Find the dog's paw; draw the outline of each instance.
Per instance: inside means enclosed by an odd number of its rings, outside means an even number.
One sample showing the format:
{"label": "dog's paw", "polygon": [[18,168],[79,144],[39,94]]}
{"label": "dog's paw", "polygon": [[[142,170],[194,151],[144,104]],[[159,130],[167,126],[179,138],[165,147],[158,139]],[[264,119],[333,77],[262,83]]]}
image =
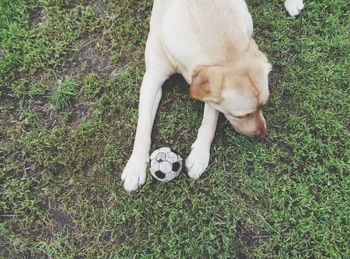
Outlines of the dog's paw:
{"label": "dog's paw", "polygon": [[210,154],[210,150],[206,150],[205,148],[194,147],[186,160],[185,164],[188,172],[189,177],[196,180],[197,179],[203,174],[207,167],[209,162]]}
{"label": "dog's paw", "polygon": [[303,0],[286,0],[285,4],[285,8],[289,14],[291,16],[295,16],[299,14],[304,7]]}
{"label": "dog's paw", "polygon": [[131,157],[128,162],[122,174],[121,179],[123,183],[124,189],[129,193],[136,190],[144,184],[146,179],[146,172],[147,164],[144,160]]}

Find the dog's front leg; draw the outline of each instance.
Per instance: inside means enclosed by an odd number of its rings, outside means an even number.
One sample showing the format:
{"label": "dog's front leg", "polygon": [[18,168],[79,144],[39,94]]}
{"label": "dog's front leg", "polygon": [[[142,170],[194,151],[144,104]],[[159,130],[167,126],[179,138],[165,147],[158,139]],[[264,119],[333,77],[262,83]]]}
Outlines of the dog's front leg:
{"label": "dog's front leg", "polygon": [[205,103],[203,118],[202,123],[200,127],[195,141],[192,146],[192,149],[190,154],[186,160],[186,167],[188,171],[188,175],[193,179],[198,179],[202,174],[208,166],[210,155],[210,147],[215,134],[218,118],[219,113],[216,109],[212,108],[209,104]]}
{"label": "dog's front leg", "polygon": [[162,85],[167,76],[161,76],[155,72],[146,71],[143,80],[140,92],[139,113],[138,121],[135,140],[132,154],[122,174],[121,178],[124,184],[124,189],[128,192],[134,191],[139,187],[144,184],[146,177],[146,170],[149,159],[149,153],[151,142],[151,133],[156,113],[162,93]]}

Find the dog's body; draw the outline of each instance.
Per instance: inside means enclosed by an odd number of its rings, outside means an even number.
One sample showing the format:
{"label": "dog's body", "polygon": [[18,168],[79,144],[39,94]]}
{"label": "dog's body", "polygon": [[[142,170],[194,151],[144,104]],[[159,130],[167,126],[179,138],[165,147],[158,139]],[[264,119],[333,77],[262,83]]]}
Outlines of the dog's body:
{"label": "dog's body", "polygon": [[[253,24],[246,3],[242,0],[155,0],[152,12],[150,31],[145,50],[146,70],[140,91],[139,116],[133,152],[122,174],[125,190],[129,192],[135,190],[145,182],[147,163],[149,159],[149,153],[153,123],[161,96],[163,82],[172,74],[180,73],[190,85],[190,95],[194,98],[205,102],[203,120],[190,154],[186,161],[186,166],[190,177],[196,179],[204,172],[208,164],[211,143],[214,136],[219,112],[224,113],[227,118],[238,132],[248,135],[263,136],[267,135],[267,128],[261,109],[268,99],[268,74],[271,70],[271,66],[264,54],[260,51],[252,38]],[[290,15],[297,15],[303,6],[301,0],[287,0],[285,6]]]}
{"label": "dog's body", "polygon": [[[234,58],[234,53],[227,55],[227,51],[222,50],[236,43],[230,51],[240,52],[246,47],[252,34],[253,27],[251,18],[248,12],[241,12],[242,9],[246,9],[244,1],[188,1],[182,0],[176,1],[166,0],[161,2],[159,9],[152,18],[150,37],[154,34],[162,42],[163,48],[175,72],[182,74],[188,83],[190,84],[193,70],[199,65],[215,65],[227,62],[227,58]],[[202,15],[193,16],[193,12]],[[215,38],[207,37],[215,34]],[[225,29],[221,27],[225,24]],[[210,19],[212,22],[207,24]],[[217,16],[215,19],[210,18]]]}

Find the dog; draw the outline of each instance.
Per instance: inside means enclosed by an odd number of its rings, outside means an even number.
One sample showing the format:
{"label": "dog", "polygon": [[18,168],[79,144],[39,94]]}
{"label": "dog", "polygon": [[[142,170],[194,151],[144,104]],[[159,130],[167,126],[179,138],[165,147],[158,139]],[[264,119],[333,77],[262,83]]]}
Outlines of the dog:
{"label": "dog", "polygon": [[[124,169],[121,178],[126,192],[134,191],[144,184],[151,142],[151,132],[158,107],[162,94],[162,86],[165,80],[175,73],[181,73],[190,86],[189,93],[193,98],[205,102],[203,119],[196,138],[185,164],[189,175],[193,179],[198,179],[207,168],[210,156],[210,147],[215,133],[219,112],[223,113],[237,132],[245,135],[263,137],[267,135],[267,126],[262,110],[269,96],[268,75],[272,68],[267,58],[259,49],[252,37],[253,29],[252,17],[244,0],[154,0],[150,24],[150,29],[146,44],[145,55],[146,70],[143,79],[140,91],[138,124],[132,153]],[[287,0],[284,5],[288,13],[292,16],[297,15],[303,8],[303,0]]]}

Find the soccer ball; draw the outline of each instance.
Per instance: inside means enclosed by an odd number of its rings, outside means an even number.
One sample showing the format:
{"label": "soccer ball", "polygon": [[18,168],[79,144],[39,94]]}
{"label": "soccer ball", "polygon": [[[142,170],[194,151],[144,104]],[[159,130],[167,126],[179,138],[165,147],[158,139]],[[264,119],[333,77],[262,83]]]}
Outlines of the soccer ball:
{"label": "soccer ball", "polygon": [[167,146],[162,148],[158,149],[153,152],[150,157],[151,162],[150,165],[150,171],[153,177],[158,180],[163,182],[167,182],[172,180],[177,177],[180,173],[182,168],[182,158],[169,148]]}

